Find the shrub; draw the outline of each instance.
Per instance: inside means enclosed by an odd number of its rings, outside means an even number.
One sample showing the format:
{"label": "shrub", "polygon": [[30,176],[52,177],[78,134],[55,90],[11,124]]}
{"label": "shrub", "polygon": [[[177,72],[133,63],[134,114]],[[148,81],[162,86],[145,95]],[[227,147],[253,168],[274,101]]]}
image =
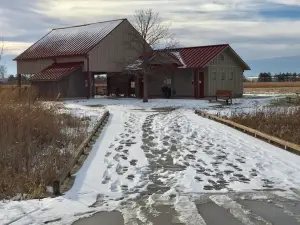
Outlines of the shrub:
{"label": "shrub", "polygon": [[86,136],[87,132],[87,122],[79,119],[69,114],[58,114],[55,104],[46,108],[41,102],[34,100],[36,99],[35,90],[28,88],[21,91],[20,96],[18,89],[13,90],[9,89],[0,93],[0,185],[0,199],[12,197],[16,195],[25,193],[32,198],[41,197],[44,193],[46,185],[50,185],[57,174],[69,161],[73,152],[80,144]]}
{"label": "shrub", "polygon": [[266,107],[266,108],[249,113],[245,112],[234,112],[228,119],[229,119],[235,122],[271,135],[290,142],[300,145],[300,107],[281,108],[283,107]]}

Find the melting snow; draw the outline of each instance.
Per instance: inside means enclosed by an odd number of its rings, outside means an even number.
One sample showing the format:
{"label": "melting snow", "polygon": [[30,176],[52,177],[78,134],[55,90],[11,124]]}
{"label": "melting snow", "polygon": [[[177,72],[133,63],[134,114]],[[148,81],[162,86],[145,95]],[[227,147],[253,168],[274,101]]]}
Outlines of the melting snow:
{"label": "melting snow", "polygon": [[[119,207],[122,202],[138,198],[140,193],[161,189],[166,191],[161,200],[175,196],[177,200],[175,207],[185,212],[185,202],[189,202],[185,195],[205,192],[252,191],[256,189],[274,188],[288,191],[292,188],[300,188],[300,157],[256,139],[226,126],[198,116],[194,114],[194,108],[208,108],[213,105],[206,101],[192,100],[168,100],[156,99],[144,104],[140,100],[120,99],[95,99],[87,101],[67,102],[66,106],[74,112],[79,114],[100,115],[107,108],[111,113],[108,125],[104,129],[83,166],[76,175],[76,179],[72,189],[63,196],[57,198],[16,202],[0,202],[0,221],[4,224],[8,224],[14,221],[14,224],[41,224],[48,221],[53,221],[57,224],[63,224],[70,223],[81,217],[86,217],[98,211],[113,210]],[[158,111],[152,108],[181,107],[174,111]],[[130,221],[130,209],[123,209],[123,215],[127,215],[125,221]],[[189,222],[189,216],[181,215],[182,221]],[[136,217],[145,218],[140,211],[136,211]],[[88,105],[100,105],[106,105],[101,108],[92,108]],[[201,217],[192,218],[200,223],[204,224]],[[191,217],[196,215],[196,210],[193,205],[195,213]]]}

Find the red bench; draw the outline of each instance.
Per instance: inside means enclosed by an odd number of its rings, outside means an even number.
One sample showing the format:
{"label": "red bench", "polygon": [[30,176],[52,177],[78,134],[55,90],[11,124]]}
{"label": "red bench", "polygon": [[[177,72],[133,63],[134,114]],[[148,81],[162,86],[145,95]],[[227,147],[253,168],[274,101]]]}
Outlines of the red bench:
{"label": "red bench", "polygon": [[229,103],[232,104],[232,91],[226,90],[217,90],[216,93],[216,100],[217,102],[219,97],[219,99],[223,99],[227,101],[226,102],[228,105]]}

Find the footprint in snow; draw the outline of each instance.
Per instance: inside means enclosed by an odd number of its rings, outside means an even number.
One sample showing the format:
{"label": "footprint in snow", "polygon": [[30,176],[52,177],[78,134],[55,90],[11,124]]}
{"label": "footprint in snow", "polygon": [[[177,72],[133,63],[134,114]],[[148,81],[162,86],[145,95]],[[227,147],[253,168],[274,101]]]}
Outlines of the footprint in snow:
{"label": "footprint in snow", "polygon": [[120,181],[118,180],[114,181],[116,182],[111,183],[110,190],[113,192],[117,192],[118,190],[119,184],[120,186]]}
{"label": "footprint in snow", "polygon": [[112,153],[113,152],[107,152],[105,155],[105,157],[109,157]]}
{"label": "footprint in snow", "polygon": [[103,175],[103,179],[102,184],[107,184],[110,180],[111,178],[109,172],[106,170]]}
{"label": "footprint in snow", "polygon": [[130,161],[130,163],[132,166],[136,166],[138,161],[138,160],[133,159],[133,160]]}

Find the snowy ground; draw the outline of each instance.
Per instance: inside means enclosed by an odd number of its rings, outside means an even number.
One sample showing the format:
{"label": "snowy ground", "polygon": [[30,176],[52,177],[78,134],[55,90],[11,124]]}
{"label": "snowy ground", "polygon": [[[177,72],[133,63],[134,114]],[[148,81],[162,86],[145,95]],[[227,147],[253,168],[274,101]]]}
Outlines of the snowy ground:
{"label": "snowy ground", "polygon": [[71,104],[64,104],[64,107],[59,110],[60,113],[70,113],[75,116],[81,119],[81,118],[86,119],[88,118],[89,122],[88,131],[91,131],[99,120],[101,119],[105,111],[105,109],[101,106],[97,106],[97,105],[93,107],[82,106],[77,104],[73,104],[69,103]]}
{"label": "snowy ground", "polygon": [[[256,139],[226,126],[198,116],[194,114],[194,109],[207,109],[216,104],[211,104],[206,101],[192,100],[163,100],[157,99],[145,104],[139,100],[123,99],[116,100],[104,99],[95,99],[87,101],[76,101],[66,102],[66,107],[82,112],[100,114],[104,109],[108,109],[111,115],[108,124],[94,146],[85,163],[78,173],[73,188],[63,196],[52,199],[35,200],[18,202],[6,202],[0,203],[0,224],[41,224],[47,222],[53,224],[66,224],[100,211],[110,211],[116,209],[122,212],[125,220],[130,221],[124,224],[131,224],[132,217],[143,217],[134,201],[130,207],[126,203],[148,196],[144,203],[150,205],[157,201],[153,196],[161,195],[159,201],[168,201],[170,197],[176,199],[171,203],[183,216],[180,221],[189,224],[201,224],[201,218],[193,217],[195,223],[189,223],[189,213],[194,216],[193,210],[187,211],[186,206],[191,204],[190,198],[208,193],[213,194],[224,193],[225,197],[210,197],[221,206],[231,201],[227,193],[252,193],[271,190],[282,196],[293,196],[300,187],[300,157]],[[252,105],[246,100],[241,98],[240,105]],[[106,107],[89,107],[92,105],[97,106],[103,105]],[[260,100],[263,105],[268,100]]]}

